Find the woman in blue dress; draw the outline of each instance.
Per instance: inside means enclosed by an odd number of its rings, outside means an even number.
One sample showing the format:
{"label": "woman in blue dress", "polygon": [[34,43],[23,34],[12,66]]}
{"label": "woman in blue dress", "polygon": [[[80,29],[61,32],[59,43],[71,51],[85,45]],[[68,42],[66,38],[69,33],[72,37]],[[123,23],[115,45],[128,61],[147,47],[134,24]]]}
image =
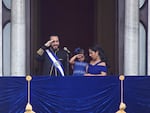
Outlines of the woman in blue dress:
{"label": "woman in blue dress", "polygon": [[101,47],[100,48],[97,44],[96,46],[90,47],[89,49],[89,53],[90,59],[91,57],[87,70],[87,74],[86,72],[85,76],[106,76],[107,74],[108,69],[107,66],[107,60],[104,54],[104,52]]}
{"label": "woman in blue dress", "polygon": [[72,57],[71,57],[70,61],[69,61],[72,66],[73,71],[73,75],[78,76],[84,76],[85,72],[86,72],[87,66],[88,65],[85,61],[85,59],[84,50],[80,48],[76,48],[74,52],[76,54]]}

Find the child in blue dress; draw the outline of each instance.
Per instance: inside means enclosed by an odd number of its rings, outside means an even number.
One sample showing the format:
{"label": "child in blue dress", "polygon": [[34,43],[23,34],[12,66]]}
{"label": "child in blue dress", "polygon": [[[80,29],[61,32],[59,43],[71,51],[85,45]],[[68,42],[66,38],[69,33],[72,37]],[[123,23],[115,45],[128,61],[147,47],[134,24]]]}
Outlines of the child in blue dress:
{"label": "child in blue dress", "polygon": [[84,75],[86,71],[86,69],[88,65],[85,61],[85,59],[84,50],[80,48],[76,48],[74,52],[76,54],[72,57],[71,57],[70,61],[69,61],[72,66],[73,70],[73,75],[78,76],[84,76]]}

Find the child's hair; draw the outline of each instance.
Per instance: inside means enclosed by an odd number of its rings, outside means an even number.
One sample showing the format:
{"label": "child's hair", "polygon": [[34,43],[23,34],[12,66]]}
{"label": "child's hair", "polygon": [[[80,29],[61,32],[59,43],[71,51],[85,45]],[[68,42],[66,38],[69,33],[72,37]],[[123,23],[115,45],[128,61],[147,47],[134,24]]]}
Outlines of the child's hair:
{"label": "child's hair", "polygon": [[75,56],[77,54],[84,54],[84,49],[82,49],[78,47],[78,49],[77,47],[74,51]]}

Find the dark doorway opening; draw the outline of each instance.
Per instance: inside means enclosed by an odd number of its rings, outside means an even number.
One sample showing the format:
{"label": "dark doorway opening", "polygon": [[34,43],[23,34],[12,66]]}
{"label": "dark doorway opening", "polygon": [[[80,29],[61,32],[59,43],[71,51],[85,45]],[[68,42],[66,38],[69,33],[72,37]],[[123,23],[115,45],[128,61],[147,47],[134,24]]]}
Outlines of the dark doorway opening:
{"label": "dark doorway opening", "polygon": [[94,0],[50,0],[46,0],[42,1],[42,0],[40,2],[40,21],[41,41],[42,43],[48,40],[48,35],[51,33],[56,33],[60,35],[61,45],[62,47],[65,46],[72,50],[77,47],[79,46],[80,47],[87,48],[90,44],[94,42],[94,22],[95,14],[94,16],[95,9],[94,4]]}
{"label": "dark doorway opening", "polygon": [[89,46],[95,44],[95,43],[99,44],[103,47],[107,57],[108,57],[111,67],[110,72],[114,74],[118,72],[117,48],[118,48],[116,32],[117,28],[116,27],[117,20],[116,15],[116,8],[117,10],[116,2],[117,0],[114,1],[104,0],[53,0],[32,0],[31,3],[31,50],[35,52],[31,54],[31,58],[33,62],[31,64],[31,73],[35,74],[39,71],[39,67],[37,63],[33,60],[37,49],[47,41],[49,37],[49,34],[54,33],[56,33],[60,35],[61,47],[65,46],[72,51],[77,47],[79,47],[83,48],[87,50]]}

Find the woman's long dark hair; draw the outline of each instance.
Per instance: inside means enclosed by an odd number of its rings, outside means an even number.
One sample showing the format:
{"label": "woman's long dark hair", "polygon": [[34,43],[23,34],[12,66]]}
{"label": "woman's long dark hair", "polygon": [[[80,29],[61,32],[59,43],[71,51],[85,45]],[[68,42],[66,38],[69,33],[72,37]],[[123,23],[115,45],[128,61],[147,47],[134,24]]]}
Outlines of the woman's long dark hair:
{"label": "woman's long dark hair", "polygon": [[108,60],[106,56],[105,55],[104,51],[99,45],[95,45],[88,48],[95,52],[98,51],[99,52],[99,56],[100,56],[102,62],[105,62],[107,67],[109,68]]}

